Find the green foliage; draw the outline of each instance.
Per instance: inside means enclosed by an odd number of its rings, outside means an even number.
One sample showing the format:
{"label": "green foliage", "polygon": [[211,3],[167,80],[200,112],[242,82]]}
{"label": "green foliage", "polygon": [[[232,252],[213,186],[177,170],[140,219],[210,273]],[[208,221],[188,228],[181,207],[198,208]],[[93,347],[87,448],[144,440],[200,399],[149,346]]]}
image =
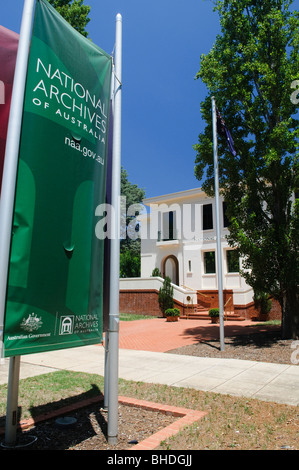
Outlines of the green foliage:
{"label": "green foliage", "polygon": [[122,209],[121,232],[120,255],[120,277],[140,277],[140,248],[139,227],[136,223],[136,218],[139,213],[142,212],[142,201],[145,196],[145,191],[129,181],[127,172],[123,167],[121,170],[121,194],[124,203]]}
{"label": "green foliage", "polygon": [[122,198],[121,217],[121,250],[125,247],[131,247],[135,241],[140,241],[138,236],[139,226],[136,222],[136,217],[143,212],[143,208],[142,201],[145,196],[145,191],[129,181],[127,172],[123,167],[121,170],[121,194]]}
{"label": "green foliage", "polygon": [[259,309],[261,314],[268,314],[270,311],[272,306],[272,302],[267,293],[261,292],[255,292],[254,297],[254,303],[256,308]]}
{"label": "green foliage", "polygon": [[167,316],[171,316],[176,317],[180,316],[180,310],[177,308],[169,308],[165,311],[165,315]]}
{"label": "green foliage", "polygon": [[167,275],[164,280],[163,285],[159,290],[159,292],[158,299],[160,308],[163,314],[165,314],[166,309],[172,309],[174,305],[173,296],[173,287],[171,284],[171,280]]}
{"label": "green foliage", "polygon": [[132,184],[128,179],[128,175],[127,171],[123,168],[121,170],[121,194],[126,197],[126,206],[127,210],[132,205],[141,203],[145,196],[145,192],[144,189],[139,188],[136,184]]}
{"label": "green foliage", "polygon": [[83,4],[83,0],[49,0],[49,2],[68,23],[75,29],[84,36],[88,38],[88,34],[85,30],[87,25],[90,20],[88,17],[91,7]]}
{"label": "green foliage", "polygon": [[139,277],[140,275],[140,253],[133,250],[128,249],[123,251],[120,254],[120,278]]}
{"label": "green foliage", "polygon": [[161,273],[159,269],[159,267],[158,269],[157,267],[153,269],[152,273],[152,277],[161,277]]}
{"label": "green foliage", "polygon": [[219,308],[214,308],[210,309],[208,313],[210,317],[219,317]]}
{"label": "green foliage", "polygon": [[216,103],[232,135],[238,157],[233,157],[224,138],[218,136],[219,173],[219,184],[227,205],[227,214],[230,219],[230,229],[229,242],[245,260],[242,273],[248,284],[256,290],[269,292],[278,299],[282,307],[284,336],[298,337],[299,333],[299,236],[299,200],[294,201],[294,192],[298,191],[299,167],[298,151],[299,125],[296,106],[290,100],[292,81],[299,78],[299,12],[290,10],[291,0],[270,0],[266,2],[253,0],[217,0],[215,9],[220,15],[221,30],[211,51],[201,57],[201,66],[197,76],[207,86],[208,95],[201,106],[203,119],[207,122],[204,132],[200,134],[198,144],[193,147],[197,152],[195,173],[207,194],[214,194],[214,175],[211,97],[215,97]]}

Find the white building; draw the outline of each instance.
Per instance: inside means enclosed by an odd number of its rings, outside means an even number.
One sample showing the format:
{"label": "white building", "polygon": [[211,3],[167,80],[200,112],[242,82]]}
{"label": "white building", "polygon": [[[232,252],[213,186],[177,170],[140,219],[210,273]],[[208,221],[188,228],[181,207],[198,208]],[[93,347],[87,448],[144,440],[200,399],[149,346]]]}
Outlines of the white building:
{"label": "white building", "polygon": [[[143,227],[141,239],[141,277],[145,278],[151,276],[153,269],[158,267],[163,277],[169,276],[176,285],[197,291],[207,291],[218,290],[216,253],[216,222],[215,199],[207,196],[200,188],[180,192],[143,200],[144,204],[150,207],[147,223],[143,223]],[[223,289],[233,290],[234,298],[234,304],[247,304],[252,301],[253,291],[239,274],[240,261],[235,255],[235,251],[227,244],[228,225],[225,215],[225,202],[220,199],[220,223],[223,279]]]}
{"label": "white building", "polygon": [[[210,197],[199,188],[145,199],[143,203],[147,208],[147,214],[139,217],[140,221],[141,253],[141,278],[120,279],[120,310],[124,312],[131,312],[153,314],[159,314],[158,295],[159,290],[163,283],[163,278],[169,275],[173,284],[175,305],[180,308],[182,315],[188,315],[190,311],[197,314],[210,308],[219,306],[218,297],[218,282],[216,252],[217,247],[216,234],[216,220],[215,199]],[[220,197],[220,222],[224,311],[227,319],[230,314],[232,319],[238,317],[250,319],[260,316],[254,305],[253,296],[253,290],[239,273],[243,261],[236,256],[236,251],[228,245],[226,237],[228,233],[228,221],[225,215],[225,203]],[[271,319],[280,318],[281,314],[280,308],[277,302],[273,300],[270,315]],[[160,275],[153,276],[153,269],[158,269]]]}
{"label": "white building", "polygon": [[[146,199],[142,202],[148,209],[147,215],[141,217],[141,277],[132,279],[121,279],[120,288],[123,292],[158,292],[165,276],[169,276],[174,286],[174,297],[178,305],[184,308],[191,303],[197,308],[201,306],[206,308],[218,306],[218,292],[216,250],[216,222],[215,199],[209,197],[199,188],[188,190]],[[226,311],[237,312],[242,316],[249,318],[256,314],[253,302],[253,290],[239,273],[241,260],[236,257],[236,252],[228,244],[226,237],[228,233],[228,222],[225,216],[225,202],[220,198],[221,247],[224,301]],[[162,277],[153,277],[152,273],[156,267],[160,272]]]}
{"label": "white building", "polygon": [[[141,241],[141,277],[150,277],[155,267],[159,268],[163,276],[168,275],[174,284],[185,286],[197,290],[204,290],[217,289],[216,260],[216,233],[215,200],[209,197],[200,189],[193,189],[188,191],[180,192],[143,200],[144,204],[151,209],[146,221],[143,221]],[[235,259],[234,252],[228,245],[226,238],[228,231],[224,204],[221,199],[220,208],[221,238],[223,266],[223,288],[245,289],[246,285],[239,274],[239,260]]]}

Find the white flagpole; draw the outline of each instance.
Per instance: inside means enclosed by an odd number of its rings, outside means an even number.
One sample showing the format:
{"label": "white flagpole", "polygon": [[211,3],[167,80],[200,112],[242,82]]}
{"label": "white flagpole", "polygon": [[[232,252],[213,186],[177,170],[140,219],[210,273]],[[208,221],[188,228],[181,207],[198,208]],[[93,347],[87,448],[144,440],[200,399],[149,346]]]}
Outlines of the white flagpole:
{"label": "white flagpole", "polygon": [[[23,11],[18,50],[17,54],[9,119],[2,182],[0,208],[0,260],[1,264],[0,275],[0,319],[1,341],[3,340],[3,329],[6,300],[6,293],[8,274],[10,247],[14,205],[15,190],[19,151],[22,118],[28,61],[30,47],[32,23],[35,0],[25,0]],[[11,357],[7,399],[7,409],[5,442],[9,445],[14,445],[16,441],[17,421],[16,417],[18,405],[18,389],[20,362],[20,356],[16,357]]]}
{"label": "white flagpole", "polygon": [[122,16],[117,13],[116,20],[115,66],[114,108],[113,135],[112,181],[112,192],[111,203],[113,207],[111,225],[111,250],[110,273],[110,294],[109,327],[109,350],[108,359],[109,363],[108,378],[108,443],[112,445],[117,444],[118,430],[118,366],[119,344],[119,268],[120,246],[120,190],[121,168],[121,91],[122,69]]}
{"label": "white flagpole", "polygon": [[219,195],[219,178],[218,157],[217,134],[217,127],[216,108],[215,99],[216,98],[212,97],[212,108],[213,130],[213,142],[214,164],[215,195],[216,215],[216,230],[217,252],[217,268],[218,286],[219,308],[220,336],[220,350],[223,351],[224,349],[224,323],[223,290],[222,265],[221,238],[220,224]]}

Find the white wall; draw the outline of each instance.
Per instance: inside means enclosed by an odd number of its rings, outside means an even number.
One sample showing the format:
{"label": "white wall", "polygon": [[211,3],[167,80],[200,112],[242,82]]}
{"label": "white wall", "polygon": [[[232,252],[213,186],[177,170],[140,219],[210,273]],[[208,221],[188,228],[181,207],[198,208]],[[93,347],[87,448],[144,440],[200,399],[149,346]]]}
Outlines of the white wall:
{"label": "white wall", "polygon": [[[159,289],[163,286],[164,279],[160,277],[150,277],[146,278],[120,278],[120,290],[155,290],[159,293]],[[193,304],[197,304],[197,293],[189,289],[185,289],[179,286],[173,285],[174,292],[172,297],[179,302],[183,304],[187,304],[193,302]],[[187,299],[190,297],[190,300]]]}

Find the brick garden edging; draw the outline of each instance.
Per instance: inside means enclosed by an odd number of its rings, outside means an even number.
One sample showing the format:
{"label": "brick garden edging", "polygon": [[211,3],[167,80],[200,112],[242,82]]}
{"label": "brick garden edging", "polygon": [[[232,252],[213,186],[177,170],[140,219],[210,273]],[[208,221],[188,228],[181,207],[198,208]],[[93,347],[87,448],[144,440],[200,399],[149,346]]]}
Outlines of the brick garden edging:
{"label": "brick garden edging", "polygon": [[200,411],[185,408],[162,404],[131,398],[119,397],[119,401],[124,404],[162,413],[169,414],[181,418],[155,433],[127,450],[152,450],[159,446],[161,441],[175,435],[186,426],[190,425],[199,420],[208,413]]}
{"label": "brick garden edging", "polygon": [[[199,420],[207,414],[207,412],[205,412],[179,407],[142,400],[138,399],[119,396],[119,402],[125,405],[172,415],[179,418],[171,424],[162,429],[135,445],[126,450],[152,450],[159,446],[161,441],[175,435],[186,426],[190,425]],[[66,406],[57,410],[40,415],[36,417],[21,421],[19,427],[24,430],[29,428],[39,422],[54,418],[101,401],[104,399],[103,395],[87,399],[78,403]],[[5,428],[0,428],[0,434],[5,434]]]}

